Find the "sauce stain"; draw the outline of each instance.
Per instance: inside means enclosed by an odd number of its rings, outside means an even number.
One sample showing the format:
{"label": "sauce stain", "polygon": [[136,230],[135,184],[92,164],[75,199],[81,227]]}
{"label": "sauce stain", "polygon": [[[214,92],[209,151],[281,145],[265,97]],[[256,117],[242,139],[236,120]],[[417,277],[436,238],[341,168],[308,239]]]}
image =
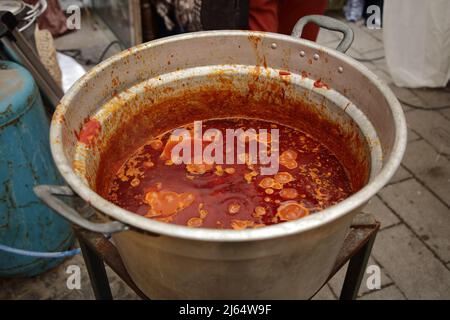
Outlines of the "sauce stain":
{"label": "sauce stain", "polygon": [[95,119],[90,119],[84,124],[79,133],[79,134],[76,135],[79,142],[83,143],[90,147],[93,146],[97,138],[101,131],[101,125],[99,121]]}

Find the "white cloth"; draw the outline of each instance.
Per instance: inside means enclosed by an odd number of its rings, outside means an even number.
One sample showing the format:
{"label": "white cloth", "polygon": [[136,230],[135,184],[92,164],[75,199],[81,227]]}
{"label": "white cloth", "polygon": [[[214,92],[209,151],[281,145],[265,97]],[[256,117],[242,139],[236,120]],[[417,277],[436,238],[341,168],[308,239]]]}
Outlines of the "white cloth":
{"label": "white cloth", "polygon": [[383,14],[383,37],[387,64],[394,82],[397,86],[406,87],[444,87],[450,79],[450,0],[385,0]]}

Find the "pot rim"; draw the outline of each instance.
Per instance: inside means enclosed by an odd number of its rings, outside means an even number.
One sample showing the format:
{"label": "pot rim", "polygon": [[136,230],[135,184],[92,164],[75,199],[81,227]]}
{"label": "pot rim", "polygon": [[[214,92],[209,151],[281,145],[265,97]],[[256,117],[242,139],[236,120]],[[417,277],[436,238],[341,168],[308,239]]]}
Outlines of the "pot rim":
{"label": "pot rim", "polygon": [[[219,31],[205,31],[172,36],[148,42],[122,52],[113,56],[97,65],[76,82],[63,97],[54,114],[50,129],[50,140],[52,156],[58,169],[65,180],[74,191],[78,195],[98,211],[129,226],[155,234],[193,240],[233,242],[270,239],[307,231],[324,225],[342,217],[365,204],[372,197],[390,180],[399,166],[406,148],[407,131],[405,117],[401,106],[391,89],[366,67],[349,56],[345,54],[305,39],[297,39],[290,36],[272,33],[247,31],[227,30]],[[204,228],[193,228],[161,222],[146,218],[124,209],[106,200],[86,185],[83,181],[75,172],[65,155],[62,140],[63,122],[55,120],[65,114],[67,107],[72,101],[77,91],[84,87],[89,80],[108,66],[149,47],[162,45],[181,40],[187,40],[193,37],[230,36],[248,37],[250,35],[258,35],[269,40],[300,43],[316,50],[324,52],[346,62],[368,77],[369,81],[385,96],[391,110],[395,127],[395,138],[391,153],[379,173],[360,190],[342,201],[321,211],[295,221],[281,223],[261,228],[240,230],[223,230]]]}

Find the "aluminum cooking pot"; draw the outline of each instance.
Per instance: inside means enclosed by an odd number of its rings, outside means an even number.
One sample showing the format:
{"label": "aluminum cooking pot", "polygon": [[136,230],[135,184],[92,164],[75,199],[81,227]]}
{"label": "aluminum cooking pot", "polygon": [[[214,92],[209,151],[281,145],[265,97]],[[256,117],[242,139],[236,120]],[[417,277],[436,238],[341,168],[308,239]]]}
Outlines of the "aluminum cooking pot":
{"label": "aluminum cooking pot", "polygon": [[[324,16],[309,16],[300,20],[295,27],[291,37],[279,34],[243,31],[213,31],[185,34],[149,42],[127,50],[99,64],[78,81],[63,98],[53,117],[50,134],[53,159],[69,186],[37,186],[35,191],[49,206],[74,223],[89,230],[110,234],[130,275],[140,289],[151,298],[190,299],[253,299],[310,298],[326,281],[354,216],[390,179],[400,164],[406,146],[406,126],[401,106],[390,89],[363,65],[344,54],[354,40],[352,30],[342,22]],[[186,227],[151,220],[123,209],[101,197],[96,191],[96,177],[101,174],[99,167],[101,155],[113,135],[123,124],[144,111],[154,116],[148,123],[150,132],[175,127],[193,120],[239,115],[265,118],[296,127],[308,126],[312,131],[320,129],[314,119],[318,117],[341,128],[339,135],[333,130],[326,130],[331,145],[341,138],[347,141],[344,154],[351,155],[346,166],[352,179],[359,184],[358,191],[343,201],[324,210],[298,220],[255,229],[225,230]],[[335,50],[299,38],[303,26],[309,22],[343,33],[343,40]],[[58,195],[78,195],[96,210],[102,222],[88,220],[59,199]],[[95,118],[102,124],[97,145],[87,147],[79,143],[76,134],[88,118]],[[228,102],[219,108],[200,100],[201,92],[214,89],[218,96],[227,91]],[[244,95],[249,103],[248,108],[233,108],[233,100]],[[162,107],[167,97],[180,97],[181,104]],[[269,101],[270,110],[257,108],[260,101]]]}

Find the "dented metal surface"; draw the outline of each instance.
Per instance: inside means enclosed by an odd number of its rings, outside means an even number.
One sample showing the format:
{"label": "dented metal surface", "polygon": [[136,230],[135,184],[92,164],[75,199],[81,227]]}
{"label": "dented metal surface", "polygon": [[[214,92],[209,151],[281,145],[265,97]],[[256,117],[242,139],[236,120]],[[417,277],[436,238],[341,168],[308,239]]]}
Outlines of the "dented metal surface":
{"label": "dented metal surface", "polygon": [[[141,45],[121,53],[100,64],[76,83],[63,99],[52,120],[51,145],[54,159],[60,171],[73,190],[105,216],[130,226],[133,230],[113,235],[114,239],[130,275],[142,291],[154,298],[274,298],[306,298],[317,289],[328,276],[353,216],[393,175],[399,164],[405,148],[406,128],[401,107],[389,88],[365,67],[343,54],[310,42],[275,34],[238,31],[212,31],[171,37]],[[295,221],[258,229],[237,231],[229,230],[195,229],[153,221],[124,210],[103,199],[95,192],[100,156],[121,126],[140,114],[147,114],[148,131],[155,134],[169,126],[177,126],[182,119],[185,123],[199,115],[203,118],[225,115],[250,115],[271,119],[294,126],[309,125],[310,131],[318,130],[316,119],[324,119],[341,129],[329,132],[328,145],[344,141],[349,142],[343,150],[350,155],[346,168],[360,167],[353,175],[360,190],[345,200],[316,214]],[[229,92],[230,105],[222,110],[211,108],[196,97],[210,90]],[[86,122],[93,119],[99,122],[101,130],[94,130],[92,143],[79,143],[80,130]],[[232,103],[241,101],[243,96],[250,104],[247,110],[234,108]],[[260,101],[275,108],[269,111],[255,107]],[[171,99],[181,101],[179,105],[163,104]],[[284,274],[274,278],[272,273],[282,269]],[[183,270],[195,270],[186,274]]]}

